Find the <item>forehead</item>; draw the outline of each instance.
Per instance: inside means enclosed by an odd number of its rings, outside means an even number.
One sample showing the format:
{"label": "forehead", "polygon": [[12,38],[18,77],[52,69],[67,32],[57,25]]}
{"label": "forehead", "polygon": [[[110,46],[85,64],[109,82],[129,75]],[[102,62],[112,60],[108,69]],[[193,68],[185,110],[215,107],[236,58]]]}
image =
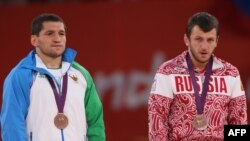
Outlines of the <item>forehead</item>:
{"label": "forehead", "polygon": [[207,32],[204,32],[200,27],[196,25],[196,26],[193,27],[191,34],[191,36],[196,37],[196,36],[200,36],[204,37],[202,36],[207,37],[215,37],[215,39],[217,35],[216,31],[217,32],[215,28],[214,28],[211,30]]}
{"label": "forehead", "polygon": [[65,31],[65,28],[64,23],[58,21],[54,22],[56,21],[46,21],[44,22],[43,22],[42,26],[42,30],[46,30],[44,31],[51,30],[59,30],[62,31],[60,30]]}

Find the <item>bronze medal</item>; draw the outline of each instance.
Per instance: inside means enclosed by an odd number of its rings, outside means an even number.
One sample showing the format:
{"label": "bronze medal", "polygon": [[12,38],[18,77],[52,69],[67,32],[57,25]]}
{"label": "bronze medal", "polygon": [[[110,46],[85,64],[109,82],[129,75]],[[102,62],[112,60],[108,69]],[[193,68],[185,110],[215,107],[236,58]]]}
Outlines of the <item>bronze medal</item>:
{"label": "bronze medal", "polygon": [[197,130],[205,130],[208,126],[208,122],[207,118],[203,115],[204,111],[205,101],[206,103],[206,97],[208,93],[208,89],[210,77],[212,75],[213,57],[214,56],[211,56],[209,61],[207,65],[206,66],[205,77],[205,81],[204,79],[201,95],[199,94],[198,85],[195,76],[194,66],[191,59],[190,55],[187,53],[186,57],[188,68],[190,75],[193,87],[194,94],[195,98],[195,103],[197,110],[197,114],[193,121],[192,122],[193,127]]}
{"label": "bronze medal", "polygon": [[198,130],[204,130],[208,127],[208,123],[207,118],[203,115],[197,115],[194,119],[192,123],[195,129]]}
{"label": "bronze medal", "polygon": [[54,119],[54,125],[59,129],[63,129],[67,127],[68,123],[68,119],[67,117],[63,112],[64,107],[66,98],[67,90],[68,78],[68,74],[66,73],[63,77],[62,92],[60,93],[58,92],[55,84],[54,83],[53,79],[49,76],[47,74],[47,77],[53,91],[57,107],[58,111],[58,112]]}
{"label": "bronze medal", "polygon": [[63,113],[59,113],[55,116],[54,121],[55,126],[59,129],[63,129],[66,128],[68,124],[68,120],[67,116]]}

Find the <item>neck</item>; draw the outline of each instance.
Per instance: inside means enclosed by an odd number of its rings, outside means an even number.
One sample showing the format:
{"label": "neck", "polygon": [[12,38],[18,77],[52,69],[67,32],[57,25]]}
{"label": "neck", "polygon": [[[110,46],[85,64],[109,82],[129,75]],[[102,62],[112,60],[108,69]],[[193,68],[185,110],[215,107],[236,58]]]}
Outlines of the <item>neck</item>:
{"label": "neck", "polygon": [[61,68],[62,58],[62,56],[53,58],[54,57],[50,57],[39,54],[37,54],[41,59],[45,65],[48,69],[54,69]]}
{"label": "neck", "polygon": [[192,59],[192,62],[194,66],[194,69],[198,71],[201,71],[205,69],[208,62],[204,63],[200,63]]}
{"label": "neck", "polygon": [[47,68],[52,69],[62,68],[61,67],[61,58],[56,58],[54,59],[48,59],[45,61],[44,61]]}
{"label": "neck", "polygon": [[199,70],[204,70],[205,69],[207,64],[208,64],[209,61],[203,62],[198,61],[192,54],[192,53],[189,52],[189,55],[193,64],[194,68],[194,69]]}
{"label": "neck", "polygon": [[202,74],[206,72],[206,68],[202,69],[198,68],[194,68],[194,71],[198,73]]}
{"label": "neck", "polygon": [[45,61],[43,60],[44,63],[48,69],[54,69],[61,68],[61,59],[57,58],[55,59],[49,59],[51,60],[46,59]]}

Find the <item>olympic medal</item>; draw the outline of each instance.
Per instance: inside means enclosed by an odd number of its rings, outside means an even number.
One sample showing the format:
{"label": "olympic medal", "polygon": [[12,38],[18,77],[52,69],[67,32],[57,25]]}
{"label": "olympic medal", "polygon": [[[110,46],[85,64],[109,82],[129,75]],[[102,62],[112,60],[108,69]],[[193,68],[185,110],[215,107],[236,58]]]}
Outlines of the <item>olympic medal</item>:
{"label": "olympic medal", "polygon": [[66,128],[68,124],[68,120],[67,116],[63,113],[59,113],[55,116],[54,121],[55,126],[59,129],[63,129]]}
{"label": "olympic medal", "polygon": [[195,129],[198,130],[204,130],[208,127],[208,123],[207,118],[203,115],[197,115],[194,119],[192,123]]}

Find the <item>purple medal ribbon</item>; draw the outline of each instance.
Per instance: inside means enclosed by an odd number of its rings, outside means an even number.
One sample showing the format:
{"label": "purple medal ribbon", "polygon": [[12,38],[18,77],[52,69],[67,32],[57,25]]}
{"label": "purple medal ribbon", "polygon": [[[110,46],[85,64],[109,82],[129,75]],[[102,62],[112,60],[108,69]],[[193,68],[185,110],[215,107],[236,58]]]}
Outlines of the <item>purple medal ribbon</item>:
{"label": "purple medal ribbon", "polygon": [[67,73],[63,76],[62,94],[60,97],[59,94],[55,85],[52,79],[52,78],[47,75],[48,80],[51,86],[52,87],[56,102],[58,110],[58,113],[63,113],[63,109],[64,109],[65,102],[67,91],[68,76]]}
{"label": "purple medal ribbon", "polygon": [[203,86],[201,96],[199,96],[198,85],[195,78],[194,66],[193,65],[190,57],[188,53],[187,52],[186,58],[189,71],[190,74],[193,87],[195,96],[195,100],[198,114],[199,115],[203,114],[204,107],[207,94],[209,82],[210,76],[212,72],[213,57],[211,56],[209,61],[206,67],[205,78],[204,83],[203,81]]}

